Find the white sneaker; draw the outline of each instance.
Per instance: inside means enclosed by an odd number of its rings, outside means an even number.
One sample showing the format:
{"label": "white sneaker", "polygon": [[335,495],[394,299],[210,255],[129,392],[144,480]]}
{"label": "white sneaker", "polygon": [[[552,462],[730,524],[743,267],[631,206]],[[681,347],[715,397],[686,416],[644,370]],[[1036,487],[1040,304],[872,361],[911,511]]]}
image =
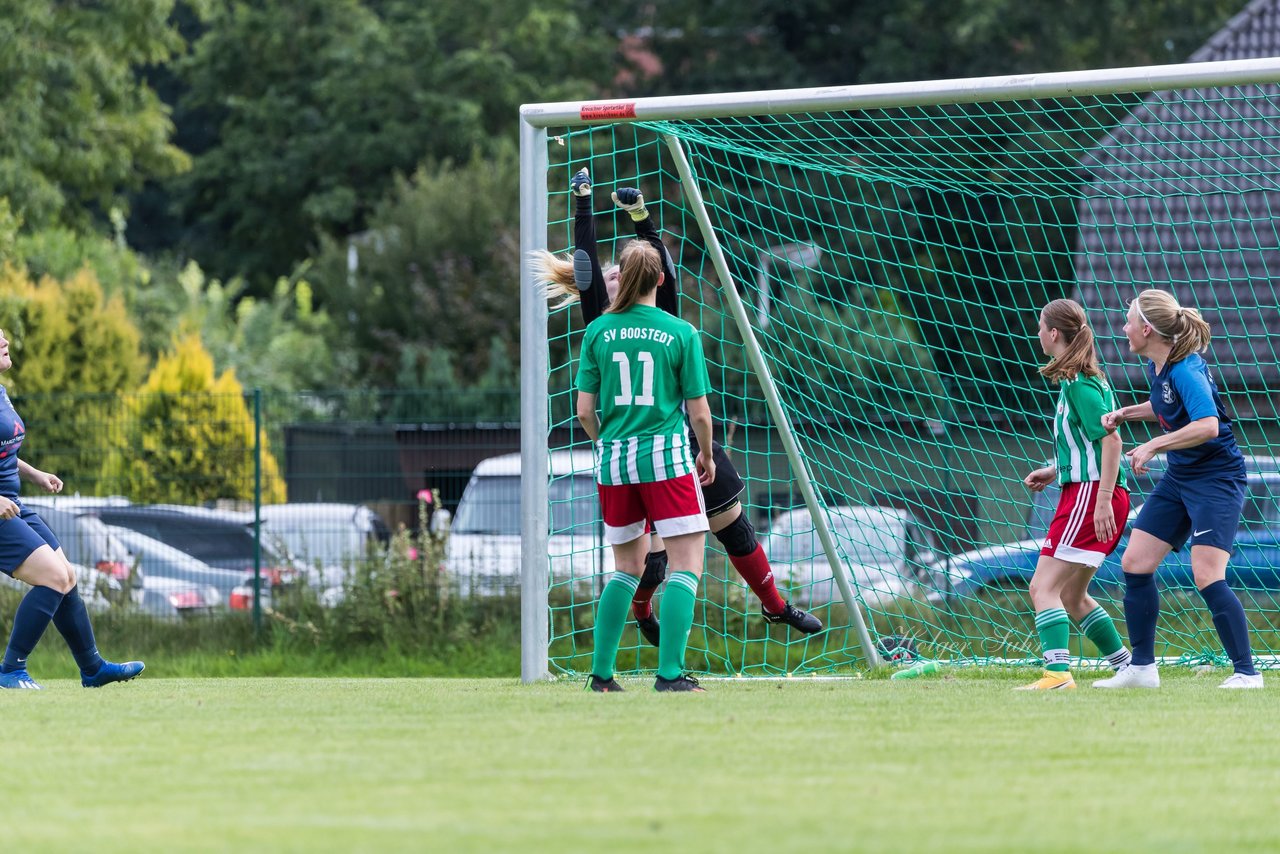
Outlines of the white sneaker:
{"label": "white sneaker", "polygon": [[1138,665],[1130,664],[1120,668],[1113,677],[1092,682],[1094,688],[1114,689],[1119,688],[1159,688],[1160,684],[1157,666],[1153,664],[1147,665]]}
{"label": "white sneaker", "polygon": [[1260,689],[1264,687],[1262,674],[1243,674],[1237,672],[1228,677],[1219,687],[1226,689]]}

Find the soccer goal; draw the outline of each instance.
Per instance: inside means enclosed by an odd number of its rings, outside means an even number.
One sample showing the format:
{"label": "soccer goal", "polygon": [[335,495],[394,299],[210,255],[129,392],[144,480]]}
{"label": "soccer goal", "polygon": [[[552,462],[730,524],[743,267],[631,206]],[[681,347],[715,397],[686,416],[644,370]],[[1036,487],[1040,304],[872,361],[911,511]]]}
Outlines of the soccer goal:
{"label": "soccer goal", "polygon": [[[1250,465],[1250,496],[1229,573],[1255,628],[1254,649],[1267,662],[1280,650],[1275,607],[1280,596],[1280,361],[1276,353],[1280,252],[1280,58],[945,81],[525,106],[521,111],[521,250],[572,251],[574,237],[568,180],[580,167],[592,170],[601,260],[611,258],[633,231],[608,198],[616,186],[638,186],[667,242],[678,271],[682,316],[701,330],[711,372],[716,432],[748,484],[743,499],[784,594],[821,617],[829,630],[808,638],[768,624],[712,537],[688,658],[691,669],[730,676],[817,674],[918,656],[964,663],[1040,661],[1027,586],[1057,495],[1027,493],[1020,479],[1052,455],[1051,417],[1057,391],[1038,376],[1037,311],[1055,297],[1074,297],[1085,306],[1122,406],[1145,399],[1147,382],[1121,331],[1128,302],[1143,287],[1162,287],[1202,310],[1214,330],[1210,361]],[[575,421],[571,380],[582,329],[575,307],[551,308],[522,272],[522,678],[584,672],[589,664],[594,599],[612,565],[598,519],[587,438]],[[1164,563],[1159,655],[1191,664],[1225,659],[1182,551]],[[1099,571],[1094,596],[1120,619],[1122,575],[1115,555]],[[621,672],[653,669],[657,653],[628,628],[618,662]],[[1129,475],[1136,506],[1155,480]],[[1073,653],[1087,661],[1097,652],[1073,630]],[[1126,447],[1144,440],[1144,425],[1125,426]]]}

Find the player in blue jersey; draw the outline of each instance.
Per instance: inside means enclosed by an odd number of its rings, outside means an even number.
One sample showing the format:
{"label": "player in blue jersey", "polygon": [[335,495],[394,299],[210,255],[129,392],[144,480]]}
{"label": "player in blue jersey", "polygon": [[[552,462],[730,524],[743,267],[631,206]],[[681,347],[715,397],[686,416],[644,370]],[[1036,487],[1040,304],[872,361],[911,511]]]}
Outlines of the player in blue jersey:
{"label": "player in blue jersey", "polygon": [[[760,600],[765,621],[785,624],[808,635],[822,631],[823,623],[815,616],[788,603],[778,591],[769,560],[739,500],[745,486],[734,465],[719,443],[713,441],[712,450],[717,472],[716,480],[703,490],[711,533],[718,539],[731,564]],[[589,324],[607,309],[618,288],[619,270],[618,265],[601,265],[598,255],[591,180],[585,168],[574,175],[570,184],[575,206],[575,251],[571,260],[540,252],[534,265],[550,297],[562,296],[579,303],[585,322]],[[657,289],[656,304],[661,310],[678,317],[678,287],[673,263],[638,189],[622,187],[612,194],[617,206],[629,214],[636,236],[659,251],[665,280]],[[655,536],[644,574],[633,598],[632,611],[642,635],[654,646],[660,646],[660,626],[652,611],[651,598],[665,577],[667,556],[660,539]],[[691,435],[693,454],[698,452],[697,436]]]}
{"label": "player in blue jersey", "polygon": [[1261,688],[1264,680],[1254,667],[1243,606],[1224,578],[1246,496],[1246,469],[1226,411],[1202,356],[1210,341],[1210,326],[1195,309],[1181,306],[1171,294],[1155,289],[1142,291],[1130,305],[1124,329],[1131,351],[1146,359],[1151,391],[1149,401],[1109,412],[1101,418],[1107,430],[1129,421],[1158,421],[1163,434],[1127,452],[1134,472],[1144,474],[1151,459],[1161,451],[1167,454],[1167,470],[1139,512],[1122,561],[1126,585],[1124,608],[1132,650],[1132,662],[1111,678],[1092,683],[1099,688],[1159,687],[1159,678],[1153,654],[1160,605],[1154,574],[1166,555],[1190,542],[1194,581],[1209,610],[1223,646],[1235,670],[1222,684],[1222,688]]}
{"label": "player in blue jersey", "polygon": [[[91,623],[78,589],[76,575],[55,536],[35,512],[23,506],[18,493],[22,479],[50,493],[60,492],[63,485],[58,476],[38,470],[18,458],[26,427],[13,406],[4,387],[0,385],[0,571],[31,586],[15,611],[9,642],[0,665],[0,689],[41,689],[27,672],[27,660],[51,621],[63,636],[80,669],[82,685],[89,688],[132,679],[145,668],[142,662],[115,663],[102,660],[97,649]],[[12,367],[8,340],[0,330],[0,373]]]}

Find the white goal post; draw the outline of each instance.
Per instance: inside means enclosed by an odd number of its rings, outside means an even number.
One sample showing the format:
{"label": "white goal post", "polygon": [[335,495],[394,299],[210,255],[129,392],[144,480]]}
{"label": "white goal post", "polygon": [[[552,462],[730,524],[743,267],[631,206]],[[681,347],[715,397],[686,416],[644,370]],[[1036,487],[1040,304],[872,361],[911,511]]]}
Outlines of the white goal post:
{"label": "white goal post", "polygon": [[[1280,83],[1280,57],[1147,67],[1001,76],[937,81],[596,101],[531,104],[520,108],[521,308],[521,558],[521,679],[526,683],[549,677],[548,539],[550,523],[548,477],[532,474],[549,471],[548,362],[548,309],[525,259],[548,244],[548,128],[569,128],[618,123],[707,119],[956,104]],[[879,654],[869,635],[806,472],[806,461],[777,398],[778,392],[755,340],[749,312],[741,301],[719,247],[719,239],[703,207],[698,181],[677,137],[667,136],[689,207],[694,213],[755,375],[760,384],[841,593],[866,661],[877,664]]]}

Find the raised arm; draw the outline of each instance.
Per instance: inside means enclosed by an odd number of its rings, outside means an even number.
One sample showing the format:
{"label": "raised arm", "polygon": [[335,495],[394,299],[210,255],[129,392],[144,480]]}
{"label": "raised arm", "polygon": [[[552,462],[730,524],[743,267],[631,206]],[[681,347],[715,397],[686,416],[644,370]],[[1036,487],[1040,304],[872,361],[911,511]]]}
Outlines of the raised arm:
{"label": "raised arm", "polygon": [[582,168],[571,178],[571,191],[574,196],[575,212],[575,224],[574,278],[580,295],[579,303],[585,323],[589,324],[602,314],[609,301],[598,256],[595,220],[592,202],[592,187],[588,170]]}
{"label": "raised arm", "polygon": [[656,297],[657,307],[675,316],[679,316],[678,307],[678,285],[673,262],[657,228],[644,203],[643,197],[638,189],[630,187],[620,187],[612,195],[615,204],[629,214],[633,222],[636,237],[646,241],[658,251],[663,263],[664,283],[659,286]]}

